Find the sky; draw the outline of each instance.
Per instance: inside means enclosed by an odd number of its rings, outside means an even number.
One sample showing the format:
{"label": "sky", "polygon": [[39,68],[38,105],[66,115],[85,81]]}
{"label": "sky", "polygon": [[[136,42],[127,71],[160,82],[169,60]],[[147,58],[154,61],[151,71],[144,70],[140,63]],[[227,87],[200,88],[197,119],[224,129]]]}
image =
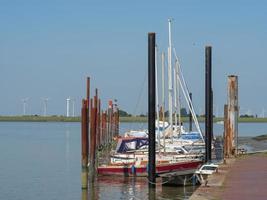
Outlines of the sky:
{"label": "sky", "polygon": [[240,113],[262,115],[263,108],[267,110],[267,80],[267,62],[266,58],[267,46],[267,1],[238,0],[234,1],[166,0],[129,1],[123,0],[104,1],[54,0],[0,0],[0,102],[0,115],[23,115],[23,98],[29,98],[25,114],[43,114],[43,98],[49,98],[47,110],[48,115],[66,115],[66,98],[70,97],[75,100],[75,114],[80,114],[81,100],[86,96],[86,77],[90,75],[92,96],[95,88],[98,88],[104,109],[109,99],[117,99],[120,108],[132,114],[147,113],[147,32],[156,32],[156,39],[159,51],[167,53],[168,39],[168,18],[172,18],[173,45],[177,52],[189,89],[193,94],[193,100],[196,112],[200,114],[204,112],[205,95],[205,45],[212,45],[212,66],[214,101],[214,113],[222,116],[223,106],[227,100],[227,75],[238,75],[239,87],[239,97]]}

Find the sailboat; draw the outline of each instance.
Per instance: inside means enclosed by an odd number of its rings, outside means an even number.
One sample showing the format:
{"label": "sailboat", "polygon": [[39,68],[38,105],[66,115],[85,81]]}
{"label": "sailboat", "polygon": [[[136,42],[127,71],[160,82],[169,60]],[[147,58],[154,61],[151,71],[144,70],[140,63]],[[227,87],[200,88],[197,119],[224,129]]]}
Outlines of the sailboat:
{"label": "sailboat", "polygon": [[[172,55],[171,32],[171,19],[168,20],[169,30],[168,64],[169,90],[169,122],[166,122],[163,113],[163,121],[159,121],[159,107],[158,86],[156,81],[156,112],[157,116],[156,125],[156,147],[157,145],[156,154],[156,174],[160,175],[172,172],[183,172],[183,174],[192,173],[203,163],[203,153],[192,153],[186,150],[182,146],[184,145],[179,137],[186,132],[182,128],[181,121],[177,122],[177,116],[175,115],[175,125],[173,125],[172,112],[173,91],[172,84],[172,61],[171,57]],[[118,141],[116,150],[110,154],[111,159],[109,164],[100,165],[97,169],[98,174],[103,175],[141,176],[147,176],[148,162],[148,142],[147,137],[148,133],[145,129],[141,131],[129,131],[124,135],[128,137],[120,138]],[[156,56],[155,60],[156,68],[156,78],[157,80],[157,47],[156,50]],[[178,78],[176,71],[174,73],[175,86]],[[175,104],[175,113],[177,112],[177,104]],[[163,87],[163,100],[164,98],[164,85]],[[192,141],[191,145],[196,141]],[[177,98],[175,92],[175,99]],[[177,143],[181,142],[181,144]]]}

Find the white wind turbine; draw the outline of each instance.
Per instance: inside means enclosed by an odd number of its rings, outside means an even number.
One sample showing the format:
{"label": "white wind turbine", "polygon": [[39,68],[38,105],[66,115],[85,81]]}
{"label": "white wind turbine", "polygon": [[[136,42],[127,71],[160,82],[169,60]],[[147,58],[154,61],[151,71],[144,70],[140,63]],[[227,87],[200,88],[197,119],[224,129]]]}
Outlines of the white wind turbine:
{"label": "white wind turbine", "polygon": [[69,117],[70,117],[70,100],[71,100],[69,96],[66,100],[67,104],[67,111],[66,116]]}
{"label": "white wind turbine", "polygon": [[21,100],[23,104],[23,115],[26,115],[26,108],[29,98],[27,97],[28,98],[21,99]]}
{"label": "white wind turbine", "polygon": [[262,118],[265,118],[265,110],[266,109],[262,108],[262,115],[261,113]]}
{"label": "white wind turbine", "polygon": [[48,100],[49,102],[50,98],[43,98],[44,114],[43,112],[44,117],[45,116],[47,116],[47,110]]}

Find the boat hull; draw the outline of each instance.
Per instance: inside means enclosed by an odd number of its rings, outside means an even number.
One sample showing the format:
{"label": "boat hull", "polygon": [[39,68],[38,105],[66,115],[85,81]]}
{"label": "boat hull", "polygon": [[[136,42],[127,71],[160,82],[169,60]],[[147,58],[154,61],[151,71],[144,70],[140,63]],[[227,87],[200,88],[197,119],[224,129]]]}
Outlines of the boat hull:
{"label": "boat hull", "polygon": [[[147,170],[147,165],[136,166],[128,164],[123,164],[125,165],[114,166],[110,165],[106,166],[99,166],[97,170],[99,175],[110,175],[129,176],[146,176],[148,175]],[[172,163],[160,164],[156,165],[156,174],[158,175],[173,172],[179,172],[195,170],[203,163],[200,161],[189,161],[187,162],[182,162]]]}

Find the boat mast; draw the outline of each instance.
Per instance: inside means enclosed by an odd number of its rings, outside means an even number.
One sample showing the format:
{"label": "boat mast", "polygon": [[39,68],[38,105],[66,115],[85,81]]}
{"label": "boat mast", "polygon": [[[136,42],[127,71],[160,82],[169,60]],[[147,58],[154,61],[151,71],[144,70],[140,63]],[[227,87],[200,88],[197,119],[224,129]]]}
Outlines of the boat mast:
{"label": "boat mast", "polygon": [[[175,124],[174,129],[176,135],[177,131],[177,82],[176,73],[176,69],[174,66],[173,71],[173,82],[174,98],[174,116],[175,120],[174,118],[175,123],[173,124]],[[176,61],[175,64],[176,66]]]}
{"label": "boat mast", "polygon": [[157,124],[157,129],[156,134],[158,141],[158,145],[159,151],[160,153],[160,138],[159,121],[159,97],[158,92],[159,94],[158,89],[158,71],[157,73],[158,69],[158,53],[157,44],[155,47],[155,77],[156,81],[155,79],[156,96],[156,110],[157,120],[156,118]]}
{"label": "boat mast", "polygon": [[169,122],[171,127],[171,131],[172,141],[173,143],[173,127],[172,110],[172,98],[173,100],[172,93],[172,62],[171,64],[172,57],[172,53],[171,36],[171,19],[168,19],[169,31],[169,39],[168,56],[168,74],[169,84],[168,82],[169,88]]}
{"label": "boat mast", "polygon": [[179,78],[179,68],[178,59],[176,59],[175,67],[176,69],[176,83],[174,84],[177,84],[177,100],[178,98],[177,103],[178,119],[179,130],[179,134],[181,134],[181,127],[182,129],[181,120],[181,106],[180,91],[180,85],[178,80]]}
{"label": "boat mast", "polygon": [[163,51],[162,53],[162,57],[161,55],[162,61],[162,112],[163,128],[163,133],[162,131],[163,139],[164,153],[166,153],[165,142],[165,83],[164,85],[165,79],[165,69],[164,71],[165,65],[165,55]]}

